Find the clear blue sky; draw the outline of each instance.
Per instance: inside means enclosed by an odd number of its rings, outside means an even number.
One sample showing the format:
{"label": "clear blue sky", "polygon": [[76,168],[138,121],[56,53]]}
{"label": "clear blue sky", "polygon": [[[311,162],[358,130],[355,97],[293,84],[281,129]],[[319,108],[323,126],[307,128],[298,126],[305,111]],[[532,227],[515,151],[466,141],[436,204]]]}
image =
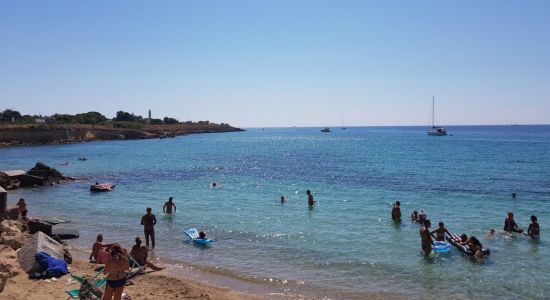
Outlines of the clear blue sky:
{"label": "clear blue sky", "polygon": [[325,1],[283,0],[217,1],[135,1],[14,1],[0,1],[0,110],[11,108],[32,114],[73,113],[96,110],[112,118],[117,110],[124,110],[145,116],[150,107],[154,117],[172,116],[184,120],[207,120],[245,127],[339,125],[343,118],[346,125],[423,125],[429,121],[432,95],[436,97],[436,122],[443,124],[550,124],[550,1],[440,1]]}

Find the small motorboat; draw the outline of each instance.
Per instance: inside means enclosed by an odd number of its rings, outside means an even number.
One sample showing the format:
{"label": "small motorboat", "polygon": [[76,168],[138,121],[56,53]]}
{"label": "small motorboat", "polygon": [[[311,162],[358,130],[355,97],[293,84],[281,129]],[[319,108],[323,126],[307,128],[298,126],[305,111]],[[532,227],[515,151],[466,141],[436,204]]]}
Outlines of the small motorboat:
{"label": "small motorboat", "polygon": [[78,158],[80,159],[78,160],[82,161],[86,161],[87,159],[87,158],[82,156]]}
{"label": "small motorboat", "polygon": [[116,186],[113,184],[107,183],[103,183],[101,184],[97,183],[90,186],[90,191],[97,192],[105,192],[110,191]]}
{"label": "small motorboat", "polygon": [[330,128],[325,128],[320,131],[322,132],[331,132]]}

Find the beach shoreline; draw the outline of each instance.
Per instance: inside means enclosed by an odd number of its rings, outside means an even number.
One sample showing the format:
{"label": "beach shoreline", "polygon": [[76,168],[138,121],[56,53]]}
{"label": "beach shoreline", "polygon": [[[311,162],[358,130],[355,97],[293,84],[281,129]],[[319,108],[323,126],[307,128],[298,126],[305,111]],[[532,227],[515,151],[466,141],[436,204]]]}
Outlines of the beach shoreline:
{"label": "beach shoreline", "polygon": [[95,141],[153,139],[172,138],[178,136],[193,134],[230,132],[238,132],[244,130],[224,124],[220,124],[208,123],[210,124],[149,125],[145,125],[141,128],[119,128],[107,125],[85,125],[81,124],[59,125],[54,124],[32,125],[0,125],[0,147],[29,146],[64,144],[70,144]]}

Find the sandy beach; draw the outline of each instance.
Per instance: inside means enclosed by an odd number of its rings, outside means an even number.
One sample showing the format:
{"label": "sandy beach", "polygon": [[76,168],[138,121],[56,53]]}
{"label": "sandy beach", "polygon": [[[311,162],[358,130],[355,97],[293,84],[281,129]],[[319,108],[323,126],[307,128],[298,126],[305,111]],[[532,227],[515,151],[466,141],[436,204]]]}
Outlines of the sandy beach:
{"label": "sandy beach", "polygon": [[[212,286],[187,279],[185,280],[171,276],[169,272],[163,271],[156,272],[148,272],[144,275],[140,275],[131,280],[131,285],[125,287],[124,293],[132,299],[142,299],[146,300],[161,299],[232,299],[236,300],[255,299],[268,299],[264,297],[246,294],[224,288]],[[79,284],[70,279],[69,275],[64,276],[54,281],[48,280],[30,280],[25,272],[20,274],[8,280],[5,290],[0,295],[2,299],[42,299],[46,300],[63,299],[67,298],[66,290],[74,289],[78,289]],[[94,270],[99,266],[83,261],[75,261],[71,266],[71,272],[80,275],[92,275],[96,273]]]}

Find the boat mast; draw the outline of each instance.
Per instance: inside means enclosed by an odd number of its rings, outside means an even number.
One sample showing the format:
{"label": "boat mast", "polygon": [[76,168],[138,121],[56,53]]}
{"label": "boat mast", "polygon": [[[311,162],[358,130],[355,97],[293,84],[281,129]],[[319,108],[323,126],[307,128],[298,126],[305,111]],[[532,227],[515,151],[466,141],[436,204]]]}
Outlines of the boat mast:
{"label": "boat mast", "polygon": [[432,128],[435,128],[435,122],[434,118],[435,120],[434,109],[434,100],[435,96],[433,96],[432,101]]}

